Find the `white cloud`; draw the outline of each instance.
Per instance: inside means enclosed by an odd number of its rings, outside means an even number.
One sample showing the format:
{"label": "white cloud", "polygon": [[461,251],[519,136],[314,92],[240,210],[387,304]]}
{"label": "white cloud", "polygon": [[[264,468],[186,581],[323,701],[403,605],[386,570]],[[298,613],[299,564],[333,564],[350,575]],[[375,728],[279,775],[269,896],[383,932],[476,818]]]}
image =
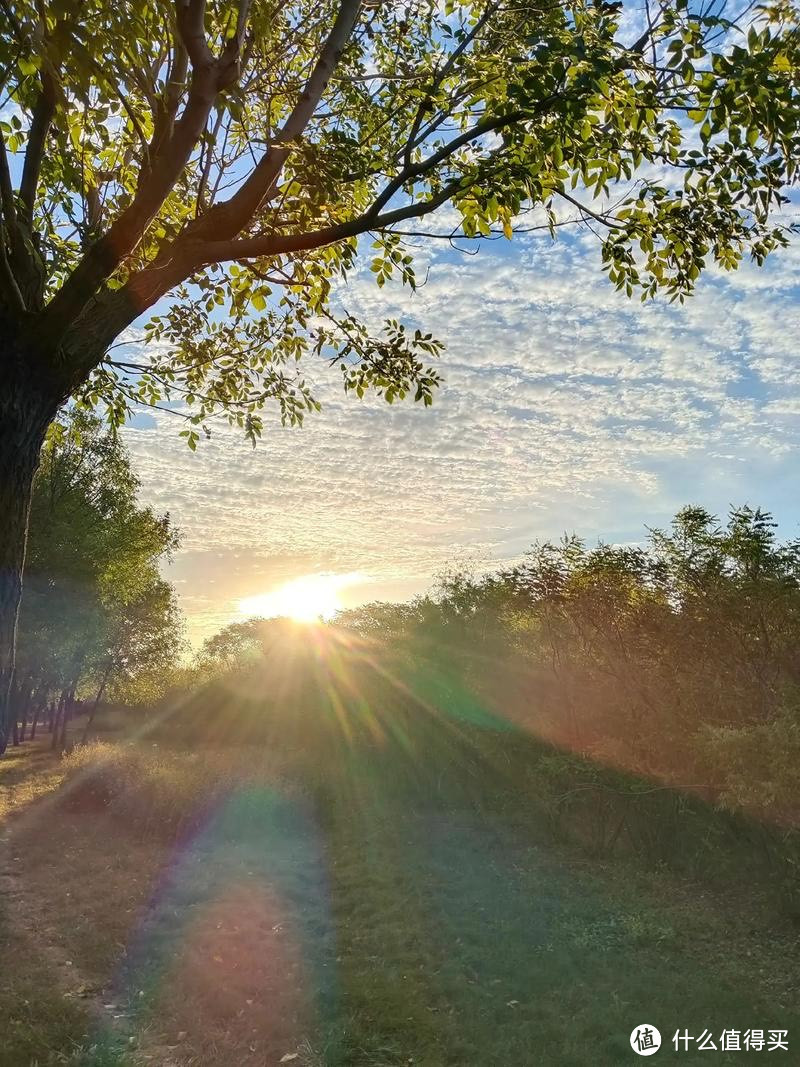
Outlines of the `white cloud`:
{"label": "white cloud", "polygon": [[796,339],[800,334],[800,250],[797,245],[776,255],[763,272],[746,264],[736,275],[711,274],[683,309],[659,302],[642,305],[616,294],[600,272],[597,243],[586,235],[555,244],[539,236],[489,245],[476,257],[459,257],[438,242],[424,241],[423,255],[431,265],[429,280],[415,295],[393,284],[379,291],[366,267],[339,292],[343,303],[373,324],[396,314],[431,331],[448,345],[440,366],[446,381],[432,410],[344,398],[335,370],[310,368],[325,409],[300,431],[270,425],[255,452],[230,429],[222,429],[193,456],[180,442],[169,416],[155,413],[156,428],[126,430],[149,501],[173,514],[185,537],[175,574],[199,634],[234,618],[237,600],[311,571],[370,572],[361,598],[417,592],[448,559],[466,551],[486,561],[515,556],[536,536],[557,536],[566,528],[623,540],[638,539],[643,523],[663,522],[684,502],[698,499],[717,509],[745,499],[773,507],[789,525],[798,517],[788,493],[799,436]]}

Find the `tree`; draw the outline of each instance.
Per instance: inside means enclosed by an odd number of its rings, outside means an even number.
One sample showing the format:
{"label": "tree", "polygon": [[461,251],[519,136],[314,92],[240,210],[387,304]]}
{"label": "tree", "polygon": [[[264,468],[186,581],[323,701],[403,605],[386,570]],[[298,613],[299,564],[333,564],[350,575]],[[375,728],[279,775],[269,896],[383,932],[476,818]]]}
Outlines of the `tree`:
{"label": "tree", "polygon": [[254,665],[273,654],[276,648],[284,648],[287,644],[295,642],[298,636],[297,623],[282,617],[266,619],[255,617],[243,621],[229,624],[204,642],[198,661],[198,667],[201,674],[211,676]]}
{"label": "tree", "polygon": [[92,697],[83,736],[86,741],[101,700],[110,688],[115,699],[152,699],[159,695],[175,669],[181,646],[181,629],[179,612],[171,585],[160,577],[156,561],[149,555],[132,566],[130,558],[116,562],[103,577],[101,584],[101,603],[104,619],[101,639],[89,664],[96,689]]}
{"label": "tree", "polygon": [[[643,545],[588,545],[574,534],[557,543],[537,543],[521,562],[500,573],[479,576],[452,570],[440,580],[434,594],[407,605],[371,604],[342,614],[331,626],[357,635],[344,646],[383,666],[383,679],[398,679],[445,715],[469,705],[460,692],[477,694],[481,705],[570,751],[675,784],[726,782],[731,794],[749,795],[759,812],[770,808],[772,779],[780,793],[781,818],[797,808],[797,774],[789,775],[800,735],[800,664],[796,653],[800,639],[800,541],[779,542],[771,515],[759,509],[738,506],[723,523],[700,506],[682,508],[667,531],[652,530]],[[763,773],[769,743],[780,739],[789,752],[775,750],[776,774]],[[754,767],[747,773],[747,739],[753,743]]]}
{"label": "tree", "polygon": [[181,629],[173,590],[159,575],[158,564],[178,543],[168,518],[137,504],[138,484],[119,438],[94,416],[80,411],[60,422],[49,438],[35,482],[32,503],[26,585],[20,616],[20,647],[15,694],[25,710],[33,693],[38,707],[54,694],[62,710],[77,692],[89,697],[93,712],[108,686],[129,688],[133,679],[164,669],[177,657]]}
{"label": "tree", "polygon": [[[120,421],[131,403],[180,397],[190,421],[183,432],[192,448],[206,419],[223,411],[255,441],[270,400],[292,424],[318,405],[295,363],[306,351],[340,365],[346,390],[377,389],[389,402],[409,395],[428,404],[439,377],[429,362],[440,350],[433,338],[389,320],[379,335],[331,303],[332,282],[352,270],[361,234],[372,237],[377,284],[395,274],[414,286],[410,243],[424,218],[449,203],[455,209],[456,233],[470,241],[513,232],[515,221],[556,230],[560,204],[574,210],[576,220],[603,231],[602,262],[617,289],[684,298],[709,259],[731,269],[747,251],[759,262],[786,236],[771,219],[798,158],[797,14],[786,0],[776,0],[745,26],[726,19],[722,5],[668,0],[643,16],[636,40],[622,32],[620,3],[478,0],[383,5],[372,0],[225,0],[121,1],[4,0],[0,64],[12,110],[0,125],[0,272],[0,511],[0,678],[10,685],[30,489],[46,429],[68,396],[104,405]],[[142,356],[121,358],[116,339],[150,308]],[[624,186],[616,204],[608,199],[611,185]]]}

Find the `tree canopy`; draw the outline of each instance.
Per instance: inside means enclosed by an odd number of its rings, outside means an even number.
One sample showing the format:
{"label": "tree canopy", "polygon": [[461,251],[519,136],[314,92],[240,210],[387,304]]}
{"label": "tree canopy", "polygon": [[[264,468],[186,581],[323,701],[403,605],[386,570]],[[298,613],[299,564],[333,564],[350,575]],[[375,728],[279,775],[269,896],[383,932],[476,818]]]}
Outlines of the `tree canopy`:
{"label": "tree canopy", "polygon": [[20,618],[20,653],[17,668],[17,691],[23,695],[35,689],[42,701],[62,690],[91,698],[99,691],[128,697],[171,669],[180,650],[180,620],[173,589],[159,574],[159,564],[177,545],[177,536],[167,516],[159,516],[137,502],[138,483],[120,441],[93,416],[79,413],[59,424],[44,450],[32,500],[26,587]]}
{"label": "tree canopy", "polygon": [[[792,0],[727,9],[723,0],[671,0],[642,10],[606,0],[413,2],[397,5],[364,0],[149,0],[109,5],[98,0],[2,0],[0,157],[0,506],[7,518],[0,530],[0,733],[13,666],[30,490],[46,430],[69,396],[88,406],[103,405],[112,423],[122,423],[133,404],[177,401],[188,424],[181,432],[193,449],[212,415],[227,415],[255,443],[269,403],[292,425],[319,406],[300,362],[305,354],[340,367],[345,391],[430,403],[438,381],[439,339],[391,319],[380,329],[351,315],[334,295],[334,283],[349,277],[365,244],[372,243],[372,271],[379,286],[393,276],[414,287],[414,243],[431,225],[423,221],[444,208],[449,238],[476,241],[574,221],[596,230],[608,279],[620,290],[683,300],[707,265],[733,269],[746,254],[759,263],[787,238],[787,220],[779,214],[800,155],[800,32]],[[143,341],[132,353],[128,329],[148,312]]]}
{"label": "tree canopy", "polygon": [[[297,422],[317,404],[296,361],[308,351],[340,365],[346,390],[376,389],[389,401],[409,395],[428,403],[439,377],[431,362],[438,341],[390,320],[378,336],[331,300],[332,283],[352,272],[361,235],[372,241],[372,270],[379,286],[393,275],[414,286],[413,244],[430,214],[450,204],[445,237],[479,240],[574,219],[598,230],[603,266],[616,288],[683,299],[711,262],[730,270],[748,253],[759,262],[786,237],[785,223],[772,215],[795,177],[799,146],[797,11],[786,1],[728,11],[722,1],[673,0],[642,10],[612,2],[506,3],[500,0],[392,5],[353,1],[278,4],[271,0],[150,0],[140,3],[3,0],[6,23],[0,46],[8,107],[1,122],[3,313],[27,329],[55,389],[104,404],[121,421],[130,404],[179,397],[199,424],[224,411],[256,439],[266,402],[277,401],[284,421]],[[110,348],[128,326],[155,305],[138,356]],[[192,424],[183,432],[194,447],[199,433]]]}

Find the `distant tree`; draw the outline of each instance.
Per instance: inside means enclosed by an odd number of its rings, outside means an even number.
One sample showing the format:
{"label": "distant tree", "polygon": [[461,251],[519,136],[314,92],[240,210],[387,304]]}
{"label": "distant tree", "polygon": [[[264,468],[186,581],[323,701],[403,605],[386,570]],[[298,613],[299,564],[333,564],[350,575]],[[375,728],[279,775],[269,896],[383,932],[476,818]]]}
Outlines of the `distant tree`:
{"label": "distant tree", "polygon": [[337,628],[353,633],[363,639],[387,642],[400,638],[404,638],[421,624],[425,605],[424,601],[418,599],[408,603],[372,602],[358,607],[341,611],[336,616],[332,624]]}
{"label": "distant tree", "polygon": [[[113,418],[123,419],[130,404],[177,396],[189,407],[186,440],[194,448],[203,420],[222,410],[254,440],[260,433],[264,404],[274,400],[289,423],[318,406],[295,363],[308,350],[340,364],[346,391],[378,390],[389,401],[409,395],[428,404],[439,377],[427,362],[440,348],[432,338],[389,321],[380,334],[330,304],[332,281],[353,269],[360,235],[370,235],[377,285],[395,274],[414,286],[410,240],[425,229],[419,221],[451,204],[454,236],[482,239],[540,225],[555,230],[559,205],[602,234],[603,265],[617,289],[684,298],[710,260],[730,270],[748,251],[759,264],[785,233],[771,218],[798,159],[797,15],[789,0],[776,0],[739,26],[719,6],[670,0],[641,13],[639,33],[623,29],[621,3],[484,1],[386,4],[356,0],[173,0],[66,3],[55,0],[6,0],[0,37],[0,68],[9,108],[0,122],[0,512],[0,695],[10,683],[31,483],[47,428],[67,396],[106,405]],[[137,356],[123,356],[114,342],[149,308],[156,312],[144,331],[150,344]],[[621,183],[615,203],[605,195]]]}
{"label": "distant tree", "polygon": [[699,718],[729,726],[761,721],[772,714],[790,687],[800,685],[800,663],[795,652],[800,635],[800,541],[778,542],[771,514],[745,506],[732,510],[725,526],[703,508],[693,507],[679,511],[669,531],[652,531],[652,547],[664,562],[673,601],[680,609],[682,647],[696,666],[693,691],[686,694],[686,703]]}
{"label": "distant tree", "polygon": [[453,684],[466,684],[493,708],[564,747],[660,779],[713,783],[715,774],[733,790],[751,789],[761,809],[769,803],[766,793],[739,771],[729,780],[725,752],[740,761],[748,736],[760,750],[771,736],[791,739],[800,731],[797,694],[800,688],[800,541],[779,542],[773,517],[759,509],[739,507],[722,523],[703,507],[682,508],[667,530],[651,530],[641,545],[590,545],[576,536],[535,546],[519,564],[495,574],[447,573],[431,594],[408,605],[372,604],[347,612],[334,624],[367,640],[371,659],[392,665],[405,686],[423,678],[432,694],[431,671],[450,684],[451,697],[435,696],[444,713],[451,709]]}
{"label": "distant tree", "polygon": [[[92,697],[84,733],[85,740],[101,700],[109,691],[116,699],[129,700],[156,699],[175,671],[182,648],[182,622],[172,586],[160,576],[158,566],[160,560],[174,543],[174,535],[146,509],[139,509],[128,521],[126,550],[115,559],[100,577],[98,585],[98,605],[101,618],[97,641],[87,664],[91,679],[97,688]],[[165,543],[165,532],[170,540]]]}
{"label": "distant tree", "polygon": [[201,673],[213,675],[254,666],[278,650],[296,644],[298,636],[298,624],[287,618],[266,618],[255,617],[227,625],[204,642],[198,657],[198,666]]}

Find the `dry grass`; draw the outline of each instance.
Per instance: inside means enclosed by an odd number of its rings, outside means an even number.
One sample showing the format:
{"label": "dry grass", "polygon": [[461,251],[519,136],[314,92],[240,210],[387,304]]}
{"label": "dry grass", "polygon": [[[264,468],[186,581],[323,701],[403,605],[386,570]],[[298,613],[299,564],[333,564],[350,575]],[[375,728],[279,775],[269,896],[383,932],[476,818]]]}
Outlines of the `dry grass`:
{"label": "dry grass", "polygon": [[[89,884],[90,874],[70,843],[79,837],[78,827],[59,817],[59,806],[52,803],[69,770],[50,750],[47,734],[10,751],[0,763],[0,827],[2,831],[0,854],[0,959],[0,1016],[4,1021],[4,1033],[0,1045],[0,1067],[29,1067],[70,1062],[81,1067],[123,1062],[116,1054],[111,1061],[89,1052],[81,1040],[91,1027],[91,984],[73,962],[66,935],[71,934],[88,948],[93,942],[90,911],[74,892]],[[102,867],[108,867],[108,858],[103,856]],[[103,964],[114,956],[107,952]]]}
{"label": "dry grass", "polygon": [[226,748],[189,753],[163,747],[156,743],[96,741],[76,748],[62,760],[67,782],[63,800],[73,811],[104,810],[122,819],[146,838],[173,838],[198,826],[212,809],[233,792],[255,785],[269,784],[284,791],[291,789],[284,765],[267,753],[245,748]]}
{"label": "dry grass", "polygon": [[[251,861],[239,848],[226,862],[218,852],[207,865],[191,849],[186,856],[195,864],[191,878],[172,891],[185,895],[169,904],[159,900],[170,863],[192,834],[195,842],[216,813],[235,803],[239,830],[261,814],[260,795],[284,795],[288,789],[273,758],[251,750],[229,749],[188,755],[145,742],[99,742],[76,748],[61,760],[51,755],[44,739],[35,746],[24,746],[2,764],[7,863],[13,871],[14,892],[5,894],[4,948],[16,960],[12,982],[0,983],[0,1009],[13,1025],[9,1059],[0,1053],[1,1067],[68,1062],[84,1065],[125,1062],[158,1063],[218,1063],[219,1049],[237,1048],[237,1064],[262,1064],[267,1049],[293,1049],[303,1037],[306,1017],[301,962],[289,917],[274,892],[255,893],[240,869]],[[176,942],[175,918],[185,911],[186,922]],[[40,984],[48,986],[47,998],[37,990]],[[199,893],[203,907],[193,906]]]}
{"label": "dry grass", "polygon": [[5,821],[10,814],[22,811],[34,802],[53,792],[62,782],[67,772],[67,767],[50,752],[50,735],[42,734],[33,743],[27,742],[19,747],[10,747],[0,761],[0,821]]}

